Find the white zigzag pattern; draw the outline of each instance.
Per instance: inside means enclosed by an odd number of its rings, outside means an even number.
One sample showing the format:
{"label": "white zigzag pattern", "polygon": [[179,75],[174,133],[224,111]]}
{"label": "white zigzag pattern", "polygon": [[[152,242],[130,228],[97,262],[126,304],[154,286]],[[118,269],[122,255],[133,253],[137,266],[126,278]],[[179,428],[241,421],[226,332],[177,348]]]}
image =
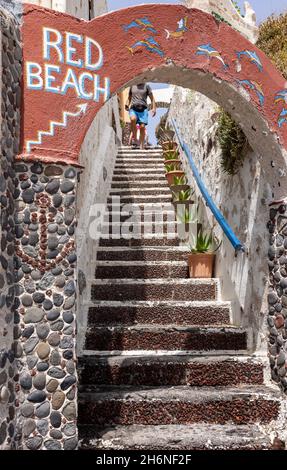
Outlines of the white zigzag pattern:
{"label": "white zigzag pattern", "polygon": [[50,127],[49,131],[38,131],[38,140],[32,141],[27,141],[26,146],[27,152],[30,153],[33,145],[41,145],[43,142],[43,137],[46,136],[54,136],[55,128],[58,127],[67,127],[68,121],[68,117],[76,117],[83,113],[85,113],[87,108],[87,104],[81,104],[77,106],[80,110],[75,113],[73,113],[68,111],[64,111],[63,114],[63,120],[60,122],[54,121],[50,121]]}

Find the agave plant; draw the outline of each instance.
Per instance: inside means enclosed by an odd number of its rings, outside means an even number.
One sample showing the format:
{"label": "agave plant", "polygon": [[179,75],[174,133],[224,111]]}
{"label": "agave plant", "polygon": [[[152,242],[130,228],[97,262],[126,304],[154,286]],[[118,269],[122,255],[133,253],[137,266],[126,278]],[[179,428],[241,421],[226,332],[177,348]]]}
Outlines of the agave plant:
{"label": "agave plant", "polygon": [[183,186],[187,184],[187,179],[185,175],[181,176],[178,177],[176,175],[174,178],[174,185],[177,186]]}
{"label": "agave plant", "polygon": [[178,159],[179,153],[178,151],[174,150],[168,150],[164,152],[164,159],[167,160],[173,160]]}
{"label": "agave plant", "polygon": [[176,171],[178,171],[178,165],[176,164],[167,164],[166,167],[166,172],[168,173]]}
{"label": "agave plant", "polygon": [[197,220],[195,212],[190,209],[192,208],[184,206],[183,208],[178,207],[177,213],[177,217],[180,222],[184,224],[188,224],[197,222]]}
{"label": "agave plant", "polygon": [[184,202],[189,201],[191,196],[194,194],[194,190],[193,192],[189,187],[189,189],[180,191],[178,192],[173,192],[174,200],[176,202]]}
{"label": "agave plant", "polygon": [[222,243],[223,242],[221,242],[215,246],[214,246],[216,241],[211,231],[209,234],[203,232],[202,227],[198,232],[196,240],[194,245],[189,248],[191,248],[191,252],[195,254],[198,253],[213,253],[217,251],[220,247]]}

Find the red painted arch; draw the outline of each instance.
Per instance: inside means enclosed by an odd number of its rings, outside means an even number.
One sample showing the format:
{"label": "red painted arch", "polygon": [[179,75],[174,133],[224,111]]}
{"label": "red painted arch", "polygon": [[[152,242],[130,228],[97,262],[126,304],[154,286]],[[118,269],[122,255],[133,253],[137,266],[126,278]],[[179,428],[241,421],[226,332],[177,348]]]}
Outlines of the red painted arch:
{"label": "red painted arch", "polygon": [[[246,105],[251,103],[256,114],[260,114],[271,131],[277,134],[282,145],[287,149],[287,85],[284,79],[264,54],[237,32],[227,25],[217,21],[210,15],[201,11],[178,5],[144,5],[108,13],[89,22],[61,13],[26,3],[22,28],[24,63],[22,127],[22,148],[20,158],[77,163],[81,145],[91,123],[104,102],[104,95],[95,93],[98,79],[101,87],[110,85],[110,95],[114,94],[138,76],[159,69],[168,71],[173,67],[177,72],[191,70],[215,77],[219,83],[234,87],[242,99],[242,90],[245,90]],[[91,39],[99,44],[103,54],[103,64],[95,71],[86,67],[95,65],[99,58],[99,51]],[[58,41],[57,47],[46,47],[46,58],[43,48],[44,35],[43,28],[46,28],[46,38],[51,41]],[[91,50],[91,57],[84,53]],[[39,78],[32,75],[36,70]],[[69,86],[71,75],[73,83]]]}

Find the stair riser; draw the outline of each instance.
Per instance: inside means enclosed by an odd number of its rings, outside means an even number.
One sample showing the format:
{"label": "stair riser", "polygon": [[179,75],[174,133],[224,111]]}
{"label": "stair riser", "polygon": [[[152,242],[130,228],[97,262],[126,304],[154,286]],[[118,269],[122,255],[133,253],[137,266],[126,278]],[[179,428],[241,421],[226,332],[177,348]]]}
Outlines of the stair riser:
{"label": "stair riser", "polygon": [[[139,233],[143,237],[147,235],[155,234],[159,236],[162,235],[180,233],[181,237],[187,237],[188,233],[185,229],[185,226],[180,224],[174,223],[156,223],[152,222],[149,224],[143,222],[141,223],[138,219],[130,224],[129,226],[128,221],[125,225],[116,223],[103,224],[101,230],[102,237],[105,238],[112,234],[124,238],[128,235],[134,234],[134,238],[138,238]],[[132,232],[129,230],[132,229]]]}
{"label": "stair riser", "polygon": [[171,197],[171,192],[169,188],[163,187],[164,188],[160,188],[154,189],[155,188],[145,189],[138,189],[140,188],[134,189],[129,189],[118,191],[117,188],[113,189],[110,193],[110,196],[118,196],[122,197],[133,196],[133,197],[146,195],[146,196],[150,197],[151,196],[160,196],[158,195],[167,196]]}
{"label": "stair riser", "polygon": [[188,278],[189,274],[188,266],[169,266],[165,265],[159,266],[130,266],[99,266],[96,268],[95,277],[98,279],[115,279],[119,278],[138,279],[163,278]]}
{"label": "stair riser", "polygon": [[[124,222],[128,220],[131,220],[131,215],[124,215],[118,211],[109,211],[112,212],[108,215],[105,215],[104,219],[104,223],[113,223]],[[162,218],[163,222],[171,222],[175,220],[175,213],[163,213]],[[147,216],[147,215],[144,214],[143,210],[142,212],[133,214],[133,218],[134,216],[138,222],[144,223]]]}
{"label": "stair riser", "polygon": [[188,254],[187,252],[183,253],[179,251],[173,251],[161,250],[163,251],[152,249],[150,250],[146,249],[141,250],[130,250],[120,251],[122,250],[114,251],[98,251],[97,256],[98,261],[159,261],[186,261]]}
{"label": "stair riser", "polygon": [[[146,204],[163,202],[166,203],[171,203],[172,201],[172,195],[170,194],[166,195],[162,195],[158,194],[160,195],[154,196],[150,195],[145,198],[142,196],[120,196],[120,204],[139,203]],[[113,202],[111,197],[109,197],[107,201],[107,204],[112,204]],[[118,200],[117,203],[118,205]]]}
{"label": "stair riser", "polygon": [[233,350],[244,350],[247,346],[247,336],[245,332],[228,333],[224,332],[201,331],[197,332],[176,331],[172,330],[152,331],[139,330],[135,331],[124,330],[112,331],[102,328],[94,328],[90,327],[87,332],[86,343],[86,349],[91,350],[105,351],[134,350],[168,350],[172,351],[179,350],[188,351]]}
{"label": "stair riser", "polygon": [[184,307],[153,306],[149,307],[92,307],[89,311],[89,324],[100,326],[123,325],[130,326],[138,324],[163,325],[167,325],[172,324],[180,326],[186,326],[190,325],[199,326],[203,325],[208,326],[220,325],[221,324],[228,325],[230,322],[230,313],[228,308],[207,306],[205,307]]}
{"label": "stair riser", "polygon": [[216,296],[216,290],[215,285],[206,285],[202,284],[196,285],[179,285],[181,284],[168,285],[163,283],[158,285],[146,284],[114,284],[108,285],[104,284],[92,285],[92,300],[126,301],[131,300],[153,300],[162,301],[160,300],[192,301],[196,300],[201,301],[215,300]]}
{"label": "stair riser", "polygon": [[148,189],[150,188],[154,188],[155,186],[160,187],[164,189],[169,189],[166,178],[165,180],[154,181],[149,183],[147,182],[143,184],[139,181],[137,185],[135,183],[128,180],[126,181],[117,181],[113,183],[112,182],[111,188],[114,189],[122,188],[123,189],[127,189],[127,188],[131,191],[135,190],[139,191],[141,187],[143,191]]}
{"label": "stair riser", "polygon": [[154,184],[158,181],[162,181],[161,182],[166,184],[167,180],[164,173],[162,173],[158,174],[157,172],[153,172],[153,174],[148,174],[145,172],[139,172],[128,175],[126,173],[122,173],[118,171],[113,173],[112,183],[123,182],[131,182],[134,184],[141,183],[145,182]]}
{"label": "stair riser", "polygon": [[126,247],[150,247],[157,246],[155,247],[164,246],[179,246],[180,242],[178,238],[169,239],[165,238],[155,238],[151,239],[133,239],[129,240],[121,239],[100,239],[100,247],[121,247],[119,246]]}
{"label": "stair riser", "polygon": [[187,385],[192,386],[229,386],[245,384],[248,385],[259,385],[263,384],[263,371],[262,366],[246,363],[242,364],[234,362],[223,362],[206,364],[194,363],[190,364],[182,363],[179,360],[173,363],[166,362],[143,364],[135,360],[133,364],[118,366],[111,366],[105,362],[94,364],[87,362],[80,370],[81,384],[107,385],[146,386],[183,386]]}
{"label": "stair riser", "polygon": [[221,400],[209,402],[207,395],[205,403],[192,403],[179,401],[165,401],[157,400],[150,402],[151,401],[107,400],[99,402],[85,400],[83,402],[80,398],[79,409],[79,421],[86,424],[107,425],[130,425],[134,424],[151,425],[184,424],[203,423],[216,423],[220,424],[231,423],[241,425],[253,423],[257,422],[261,424],[266,424],[278,417],[279,405],[276,401],[260,399],[251,399],[234,398],[234,400]]}

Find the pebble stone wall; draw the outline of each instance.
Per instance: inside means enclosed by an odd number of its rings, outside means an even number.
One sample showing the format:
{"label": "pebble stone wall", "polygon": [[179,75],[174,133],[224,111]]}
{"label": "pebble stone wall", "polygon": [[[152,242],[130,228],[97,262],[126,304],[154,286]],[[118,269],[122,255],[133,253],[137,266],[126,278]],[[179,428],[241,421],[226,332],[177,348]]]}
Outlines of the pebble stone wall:
{"label": "pebble stone wall", "polygon": [[18,356],[22,355],[19,382],[19,411],[18,426],[23,433],[23,449],[74,450],[77,446],[77,429],[76,425],[77,407],[77,382],[75,348],[75,311],[76,289],[75,281],[76,265],[75,234],[75,195],[77,180],[77,170],[72,167],[37,163],[31,164],[19,162],[14,166],[18,182],[15,219],[16,251],[17,258],[16,263],[18,286],[19,305],[15,317],[15,328],[19,337]]}
{"label": "pebble stone wall", "polygon": [[285,202],[274,205],[270,208],[270,220],[268,224],[268,228],[270,233],[269,262],[270,280],[268,297],[269,309],[268,322],[270,334],[269,339],[269,353],[272,375],[272,379],[276,382],[287,392],[287,355],[286,351],[287,337],[287,206]]}
{"label": "pebble stone wall", "polygon": [[19,147],[20,125],[20,111],[21,91],[20,87],[21,73],[21,60],[22,56],[20,42],[20,36],[16,21],[4,10],[0,9],[0,51],[2,71],[1,82],[1,149],[0,172],[0,236],[1,240],[0,259],[0,449],[13,449],[17,440],[15,423],[16,419],[17,400],[16,395],[18,388],[19,375],[17,369],[17,357],[21,355],[17,343],[17,327],[14,329],[14,312],[19,303],[15,281],[14,260],[14,249],[15,231],[14,216],[16,176],[13,166],[14,156],[18,154]]}

